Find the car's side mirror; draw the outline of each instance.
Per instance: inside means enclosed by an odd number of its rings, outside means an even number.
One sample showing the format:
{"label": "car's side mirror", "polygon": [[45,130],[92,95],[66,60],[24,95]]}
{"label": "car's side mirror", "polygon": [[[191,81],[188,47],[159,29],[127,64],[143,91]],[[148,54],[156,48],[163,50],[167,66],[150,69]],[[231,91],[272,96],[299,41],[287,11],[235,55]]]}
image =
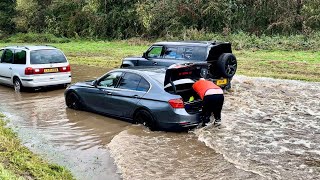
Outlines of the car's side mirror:
{"label": "car's side mirror", "polygon": [[93,84],[93,86],[97,87],[98,85],[98,80],[94,80],[92,84]]}
{"label": "car's side mirror", "polygon": [[147,52],[144,52],[142,57],[146,59],[148,59],[147,54]]}

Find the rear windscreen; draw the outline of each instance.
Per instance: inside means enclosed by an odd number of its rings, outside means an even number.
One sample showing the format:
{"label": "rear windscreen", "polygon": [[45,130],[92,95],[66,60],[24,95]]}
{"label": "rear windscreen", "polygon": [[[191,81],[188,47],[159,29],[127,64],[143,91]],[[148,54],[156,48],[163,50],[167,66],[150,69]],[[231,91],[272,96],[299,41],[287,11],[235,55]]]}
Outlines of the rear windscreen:
{"label": "rear windscreen", "polygon": [[67,61],[64,55],[60,50],[55,49],[51,49],[49,50],[39,50],[31,51],[30,56],[30,64],[42,64],[59,63],[63,63],[67,62]]}

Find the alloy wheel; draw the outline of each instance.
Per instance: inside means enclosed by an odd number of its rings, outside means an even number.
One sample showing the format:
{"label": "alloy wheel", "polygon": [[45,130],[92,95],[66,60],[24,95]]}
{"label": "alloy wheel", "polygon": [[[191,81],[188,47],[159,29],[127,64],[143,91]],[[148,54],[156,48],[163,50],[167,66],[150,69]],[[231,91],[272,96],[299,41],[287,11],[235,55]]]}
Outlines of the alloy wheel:
{"label": "alloy wheel", "polygon": [[21,90],[21,85],[20,81],[16,79],[14,82],[14,89],[16,92],[20,92]]}
{"label": "alloy wheel", "polygon": [[225,66],[225,70],[226,74],[227,74],[231,76],[233,76],[235,74],[237,67],[237,63],[236,59],[233,58],[229,58],[226,63]]}

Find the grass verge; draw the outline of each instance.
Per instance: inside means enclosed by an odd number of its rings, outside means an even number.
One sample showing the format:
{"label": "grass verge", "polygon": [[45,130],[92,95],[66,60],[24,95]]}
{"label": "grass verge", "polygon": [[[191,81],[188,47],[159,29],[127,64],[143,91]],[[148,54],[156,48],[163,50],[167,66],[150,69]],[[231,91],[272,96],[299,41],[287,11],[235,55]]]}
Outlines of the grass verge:
{"label": "grass verge", "polygon": [[50,164],[33,153],[25,147],[21,145],[21,143],[16,134],[10,129],[5,127],[6,124],[4,115],[0,114],[0,179],[8,180],[21,179],[42,179],[51,180],[62,179],[60,180],[74,179],[70,172],[63,167],[55,164]]}
{"label": "grass verge", "polygon": [[[235,50],[234,53],[238,60],[238,70],[237,74],[259,77],[269,77],[287,79],[292,79],[310,81],[320,81],[320,51],[310,50],[306,51],[298,50],[270,50],[248,49],[246,50]],[[137,40],[115,41],[74,41],[66,43],[53,43],[52,45],[57,47],[63,50],[72,64],[79,64],[97,66],[104,66],[110,68],[115,68],[120,66],[123,57],[132,56],[141,56],[144,51],[146,51],[151,43],[135,39]],[[12,45],[16,43],[0,43],[0,46]]]}

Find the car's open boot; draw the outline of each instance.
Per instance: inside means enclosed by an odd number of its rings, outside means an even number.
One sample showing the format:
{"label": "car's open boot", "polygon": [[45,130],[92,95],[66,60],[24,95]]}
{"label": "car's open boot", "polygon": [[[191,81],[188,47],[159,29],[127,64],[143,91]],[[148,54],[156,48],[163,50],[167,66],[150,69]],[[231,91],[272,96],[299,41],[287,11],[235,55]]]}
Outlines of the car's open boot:
{"label": "car's open boot", "polygon": [[209,65],[206,63],[189,63],[185,64],[177,65],[167,69],[164,83],[166,91],[172,94],[176,94],[181,96],[184,102],[185,108],[188,113],[192,114],[201,112],[202,108],[202,101],[201,99],[193,89],[192,86],[196,80],[201,79],[199,78],[207,76],[208,70]]}
{"label": "car's open boot", "polygon": [[180,95],[182,98],[183,99],[186,111],[191,114],[194,113],[199,113],[202,109],[202,101],[200,97],[198,95],[193,89],[192,87],[193,83],[192,82],[188,82],[183,84],[175,85],[176,90],[176,93],[173,90],[172,86],[165,88],[166,91],[172,94],[176,94]]}

